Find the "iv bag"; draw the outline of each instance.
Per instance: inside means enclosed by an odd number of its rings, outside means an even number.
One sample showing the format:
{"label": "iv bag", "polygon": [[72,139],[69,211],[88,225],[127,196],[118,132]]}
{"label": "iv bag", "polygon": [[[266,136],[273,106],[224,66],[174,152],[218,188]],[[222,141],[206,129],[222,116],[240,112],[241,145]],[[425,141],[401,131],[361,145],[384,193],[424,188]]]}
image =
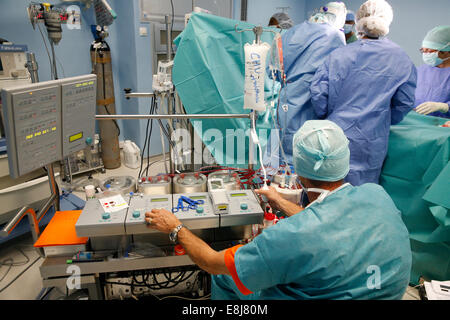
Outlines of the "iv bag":
{"label": "iv bag", "polygon": [[245,58],[245,73],[244,96],[244,109],[251,109],[264,112],[266,108],[264,98],[264,84],[266,72],[266,57],[271,45],[265,43],[258,44],[244,44]]}

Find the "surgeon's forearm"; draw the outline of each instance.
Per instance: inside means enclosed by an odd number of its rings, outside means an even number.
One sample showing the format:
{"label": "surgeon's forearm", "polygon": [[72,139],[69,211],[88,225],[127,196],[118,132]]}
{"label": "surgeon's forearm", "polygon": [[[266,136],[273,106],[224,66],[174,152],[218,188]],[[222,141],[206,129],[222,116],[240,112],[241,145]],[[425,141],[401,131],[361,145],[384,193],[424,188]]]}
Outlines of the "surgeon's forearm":
{"label": "surgeon's forearm", "polygon": [[304,210],[304,208],[290,201],[283,198],[282,198],[277,201],[276,206],[279,210],[283,212],[289,217],[298,213]]}
{"label": "surgeon's forearm", "polygon": [[186,252],[193,261],[196,264],[202,269],[211,274],[225,274],[230,275],[230,274],[225,264],[224,255],[225,250],[219,252],[214,250],[206,243],[201,239],[192,233],[191,231],[184,227],[179,231],[178,236],[178,241],[183,247]]}

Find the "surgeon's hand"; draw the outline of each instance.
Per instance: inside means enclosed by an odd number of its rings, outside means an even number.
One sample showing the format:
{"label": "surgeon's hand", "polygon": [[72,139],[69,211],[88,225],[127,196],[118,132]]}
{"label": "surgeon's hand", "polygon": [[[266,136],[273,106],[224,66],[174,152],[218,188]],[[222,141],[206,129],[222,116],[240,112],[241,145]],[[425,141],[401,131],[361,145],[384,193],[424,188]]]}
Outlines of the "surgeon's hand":
{"label": "surgeon's hand", "polygon": [[279,205],[278,204],[283,200],[282,196],[278,193],[274,187],[270,186],[266,189],[261,189],[255,190],[256,193],[266,197],[271,207],[274,208],[279,209]]}
{"label": "surgeon's hand", "polygon": [[434,112],[438,112],[447,113],[449,110],[449,106],[447,103],[433,102],[425,102],[415,108],[415,111],[420,114],[426,115]]}
{"label": "surgeon's hand", "polygon": [[151,212],[145,212],[145,219],[148,227],[168,234],[175,228],[181,224],[177,217],[172,213],[164,209],[152,209]]}

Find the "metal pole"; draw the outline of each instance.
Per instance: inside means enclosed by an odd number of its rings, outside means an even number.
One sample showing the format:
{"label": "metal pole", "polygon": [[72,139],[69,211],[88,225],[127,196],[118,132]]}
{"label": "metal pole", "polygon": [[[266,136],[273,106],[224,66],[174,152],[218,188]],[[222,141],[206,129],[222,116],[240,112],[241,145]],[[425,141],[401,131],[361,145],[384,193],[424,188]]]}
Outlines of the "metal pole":
{"label": "metal pole", "polygon": [[140,114],[118,115],[96,115],[96,119],[99,120],[126,119],[124,120],[137,119],[225,119],[238,118],[242,118],[251,119],[251,113],[247,114],[184,114],[162,115],[157,115],[153,114],[151,115],[147,114],[147,115]]}
{"label": "metal pole", "polygon": [[[170,16],[166,15],[165,17],[166,31],[167,53],[167,62],[172,61],[172,31],[170,26],[172,22]],[[167,107],[168,113],[170,116],[173,112],[172,107],[172,88],[166,96],[162,94],[161,100],[167,98]],[[173,159],[173,147],[169,142],[169,153],[170,173],[173,174],[175,173],[175,165]],[[173,124],[172,119],[168,118],[169,130],[169,137],[171,137],[173,130]]]}
{"label": "metal pole", "polygon": [[172,40],[171,29],[169,26],[171,23],[171,19],[169,15],[166,15],[165,17],[166,31],[167,52],[167,61],[171,61],[172,59],[172,45],[171,47]]}
{"label": "metal pole", "polygon": [[127,99],[132,98],[150,97],[149,98],[156,96],[155,95],[154,93],[126,93],[125,96]]}

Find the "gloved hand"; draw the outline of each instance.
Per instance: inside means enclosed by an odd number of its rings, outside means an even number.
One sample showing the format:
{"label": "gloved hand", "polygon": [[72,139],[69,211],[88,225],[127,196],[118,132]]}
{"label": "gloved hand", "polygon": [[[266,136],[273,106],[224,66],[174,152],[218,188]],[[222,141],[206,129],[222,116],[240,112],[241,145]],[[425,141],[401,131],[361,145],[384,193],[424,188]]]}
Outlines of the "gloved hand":
{"label": "gloved hand", "polygon": [[426,115],[435,112],[440,112],[445,113],[449,111],[449,106],[447,103],[433,102],[425,102],[415,108],[415,111],[420,114]]}

